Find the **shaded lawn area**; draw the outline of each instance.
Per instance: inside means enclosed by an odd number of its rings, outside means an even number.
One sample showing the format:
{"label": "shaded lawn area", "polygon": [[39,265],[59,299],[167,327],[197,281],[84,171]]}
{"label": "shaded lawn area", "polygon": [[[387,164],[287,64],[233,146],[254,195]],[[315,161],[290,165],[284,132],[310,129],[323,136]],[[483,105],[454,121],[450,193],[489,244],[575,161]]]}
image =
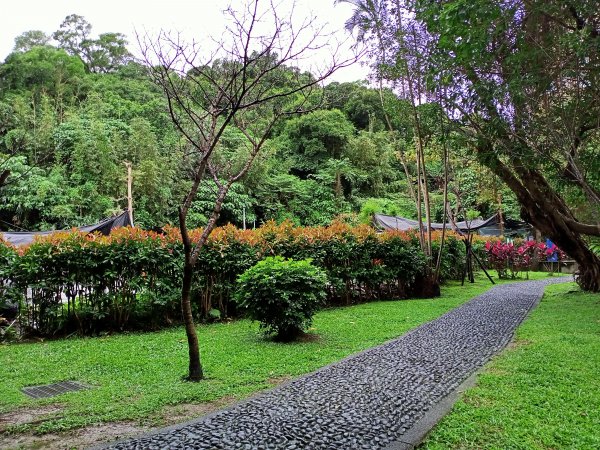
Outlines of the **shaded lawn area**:
{"label": "shaded lawn area", "polygon": [[[392,339],[421,324],[434,319],[488,289],[491,284],[479,273],[476,284],[462,287],[456,281],[442,287],[442,297],[437,299],[376,302],[321,311],[315,317],[313,327],[310,331],[314,338],[301,343],[285,344],[268,341],[258,332],[258,324],[243,320],[198,327],[203,363],[207,379],[199,383],[182,382],[187,366],[187,348],[184,330],[178,327],[153,333],[134,333],[92,338],[80,338],[0,346],[0,413],[52,405],[59,410],[35,424],[5,425],[7,433],[31,431],[42,433],[66,430],[104,422],[134,420],[149,426],[163,425],[160,412],[167,405],[208,402],[223,398],[241,399],[252,393],[272,386],[281,380],[307,373],[352,354]],[[71,393],[48,399],[36,400],[28,399],[19,389],[26,386],[51,383],[66,380],[74,380],[93,385],[93,389]],[[546,273],[533,273],[529,278],[546,278]]]}
{"label": "shaded lawn area", "polygon": [[518,330],[515,341],[504,352],[489,363],[482,374],[478,376],[477,386],[469,390],[432,432],[421,448],[440,449],[600,449],[600,294],[583,294],[573,282],[548,287],[541,303]]}

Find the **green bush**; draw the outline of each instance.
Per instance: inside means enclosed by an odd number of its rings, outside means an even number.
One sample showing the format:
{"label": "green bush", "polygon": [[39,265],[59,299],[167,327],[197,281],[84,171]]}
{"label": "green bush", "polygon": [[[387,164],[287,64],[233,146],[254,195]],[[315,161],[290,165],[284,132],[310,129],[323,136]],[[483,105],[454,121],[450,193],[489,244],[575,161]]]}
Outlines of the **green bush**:
{"label": "green bush", "polygon": [[[19,306],[20,330],[27,334],[58,336],[76,332],[82,335],[92,335],[105,331],[160,328],[181,321],[180,293],[183,252],[178,229],[167,226],[163,235],[134,228],[117,229],[109,236],[88,235],[69,232],[48,236],[22,248],[15,248],[0,240],[0,304],[8,308],[5,318],[14,316]],[[238,316],[237,303],[232,301],[238,276],[265,257],[276,256],[298,260],[311,259],[313,265],[324,271],[327,278],[325,303],[329,306],[387,299],[400,299],[418,295],[429,281],[425,278],[427,258],[421,250],[417,233],[395,232],[378,233],[366,225],[353,226],[337,221],[326,227],[295,227],[290,223],[267,223],[255,230],[241,230],[231,226],[216,228],[200,253],[194,274],[192,289],[192,306],[196,319],[206,321]],[[464,244],[451,233],[447,233],[442,260],[442,279],[460,276],[464,263]],[[439,232],[434,232],[434,256],[439,248]],[[199,239],[201,230],[191,230],[193,239]]]}
{"label": "green bush", "polygon": [[[452,234],[446,235],[441,262],[441,271],[440,273],[442,280],[457,279],[461,279],[466,262],[466,253],[464,240]],[[440,241],[433,241],[433,253],[436,259],[439,252]],[[475,253],[479,247],[483,247],[483,244],[480,245],[478,240],[474,241],[472,248]]]}
{"label": "green bush", "polygon": [[236,302],[243,308],[247,310],[251,318],[260,322],[263,329],[268,333],[275,333],[278,339],[287,341],[296,338],[310,325],[314,314],[324,302],[327,279],[325,272],[311,264],[311,259],[307,259],[298,261],[277,256],[266,258],[247,270],[238,277],[235,298]]}
{"label": "green bush", "polygon": [[16,251],[11,247],[3,244],[0,239],[0,317],[8,318],[12,319],[17,315],[18,307],[20,301],[22,297],[21,293],[11,280],[12,276],[12,272],[17,256]]}

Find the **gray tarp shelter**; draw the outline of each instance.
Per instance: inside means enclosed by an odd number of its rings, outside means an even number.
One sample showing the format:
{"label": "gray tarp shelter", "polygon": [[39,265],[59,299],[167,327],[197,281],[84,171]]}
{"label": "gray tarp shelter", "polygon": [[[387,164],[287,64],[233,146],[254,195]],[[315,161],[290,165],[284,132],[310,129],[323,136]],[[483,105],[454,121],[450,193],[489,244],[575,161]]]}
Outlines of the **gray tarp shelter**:
{"label": "gray tarp shelter", "polygon": [[[483,235],[496,236],[500,236],[500,220],[498,214],[496,214],[487,219],[476,219],[469,221],[464,221],[456,222],[456,226],[462,233],[473,232]],[[375,214],[373,220],[376,227],[385,230],[390,230],[405,231],[418,228],[418,221],[401,217],[383,215],[381,214]],[[504,219],[504,232],[506,235],[523,234],[527,234],[531,228],[527,223],[508,219]],[[442,230],[444,227],[444,223],[431,223],[432,230]],[[452,230],[453,228],[449,222],[445,225],[447,230]]]}
{"label": "gray tarp shelter", "polygon": [[[131,226],[128,212],[126,211],[118,215],[105,219],[95,224],[76,228],[77,230],[88,233],[97,232],[101,233],[103,235],[109,235],[114,228],[125,226]],[[17,246],[26,245],[32,242],[36,236],[46,236],[61,231],[69,231],[67,230],[51,230],[53,231],[30,232],[0,232],[0,237],[2,238],[11,244]]]}

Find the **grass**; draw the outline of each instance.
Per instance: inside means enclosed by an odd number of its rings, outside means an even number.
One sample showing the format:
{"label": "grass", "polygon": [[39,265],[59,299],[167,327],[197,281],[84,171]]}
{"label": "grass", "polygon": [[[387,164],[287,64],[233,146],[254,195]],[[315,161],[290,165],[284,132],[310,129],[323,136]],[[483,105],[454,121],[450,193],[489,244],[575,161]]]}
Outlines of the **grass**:
{"label": "grass", "polygon": [[515,343],[491,362],[478,378],[477,385],[466,393],[456,404],[450,414],[443,419],[420,448],[439,449],[600,449],[600,295],[583,293],[572,283],[549,286],[540,305],[518,330]]}
{"label": "grass", "polygon": [[[304,374],[364,349],[380,344],[440,315],[488,289],[491,285],[479,274],[477,284],[461,286],[454,282],[442,288],[442,297],[437,299],[376,302],[348,307],[324,310],[316,315],[311,333],[318,337],[310,341],[290,344],[275,343],[266,339],[259,333],[257,324],[244,320],[198,327],[201,350],[206,379],[199,383],[182,382],[187,366],[187,348],[184,331],[181,327],[150,333],[123,334],[93,338],[80,338],[0,346],[0,414],[23,409],[57,405],[61,411],[40,422],[8,427],[7,433],[31,432],[44,433],[68,430],[98,423],[132,420],[152,426],[160,424],[160,411],[167,405],[207,402],[227,397],[242,398],[252,393],[272,386],[275,381]],[[28,399],[19,389],[25,386],[52,383],[65,380],[76,380],[92,385],[93,389],[66,394],[51,399],[37,400]],[[538,278],[547,275],[537,273],[530,276]]]}

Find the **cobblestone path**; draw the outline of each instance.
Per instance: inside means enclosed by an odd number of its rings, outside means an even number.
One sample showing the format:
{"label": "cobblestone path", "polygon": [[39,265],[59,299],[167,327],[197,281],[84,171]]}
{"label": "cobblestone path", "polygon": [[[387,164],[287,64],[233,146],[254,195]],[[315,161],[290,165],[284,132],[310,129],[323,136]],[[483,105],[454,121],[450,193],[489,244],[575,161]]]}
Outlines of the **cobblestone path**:
{"label": "cobblestone path", "polygon": [[402,440],[403,435],[438,402],[452,392],[468,377],[508,344],[516,328],[540,299],[547,284],[567,281],[571,278],[552,278],[547,280],[523,282],[497,286],[435,320],[425,324],[390,342],[350,357],[318,371],[189,424],[111,445],[112,449],[342,449],[383,449]]}

